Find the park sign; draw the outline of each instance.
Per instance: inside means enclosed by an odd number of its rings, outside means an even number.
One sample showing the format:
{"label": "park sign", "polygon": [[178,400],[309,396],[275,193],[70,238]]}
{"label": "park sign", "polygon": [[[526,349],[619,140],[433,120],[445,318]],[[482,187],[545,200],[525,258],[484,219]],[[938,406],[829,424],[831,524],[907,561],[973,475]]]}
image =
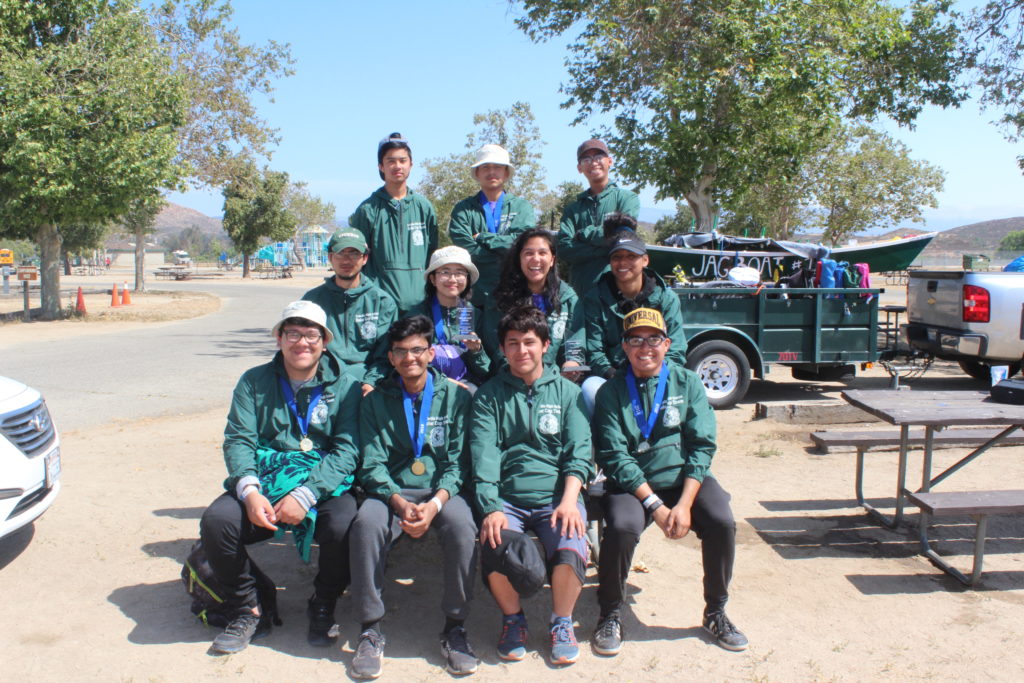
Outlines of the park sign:
{"label": "park sign", "polygon": [[39,269],[35,266],[18,266],[17,271],[17,280],[26,282],[31,281],[36,281],[38,278]]}

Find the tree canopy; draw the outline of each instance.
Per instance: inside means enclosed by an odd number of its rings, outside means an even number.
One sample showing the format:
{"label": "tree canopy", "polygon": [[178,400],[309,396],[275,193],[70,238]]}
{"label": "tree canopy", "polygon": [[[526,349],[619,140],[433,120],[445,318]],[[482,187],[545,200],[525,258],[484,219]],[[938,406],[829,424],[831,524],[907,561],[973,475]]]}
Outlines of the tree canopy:
{"label": "tree canopy", "polygon": [[292,237],[295,226],[295,218],[287,209],[285,201],[289,185],[289,174],[266,169],[258,170],[251,164],[245,174],[240,176],[224,189],[223,227],[243,257],[243,278],[249,277],[248,257],[258,249],[263,240],[282,241]]}
{"label": "tree canopy", "polygon": [[[982,7],[974,10],[968,23],[968,31],[973,41],[968,48],[979,75],[978,83],[983,89],[981,101],[984,106],[1004,110],[999,122],[1010,141],[1018,141],[1024,133],[1024,0],[992,0]],[[1024,171],[1024,154],[1017,158],[1019,167]]]}
{"label": "tree canopy", "polygon": [[884,0],[849,0],[839,3],[809,3],[799,0],[706,0],[684,3],[667,0],[522,0],[525,13],[516,21],[523,31],[537,42],[578,29],[566,60],[569,78],[561,88],[568,97],[563,106],[576,109],[579,124],[598,114],[613,114],[614,125],[601,131],[613,150],[619,171],[627,180],[656,189],[656,198],[686,198],[701,230],[709,228],[714,205],[735,193],[740,195],[769,177],[791,177],[844,117],[869,119],[884,114],[903,124],[911,123],[925,103],[955,104],[965,95],[952,84],[962,65],[956,46],[957,28],[948,15],[949,1],[912,0],[900,7]]}

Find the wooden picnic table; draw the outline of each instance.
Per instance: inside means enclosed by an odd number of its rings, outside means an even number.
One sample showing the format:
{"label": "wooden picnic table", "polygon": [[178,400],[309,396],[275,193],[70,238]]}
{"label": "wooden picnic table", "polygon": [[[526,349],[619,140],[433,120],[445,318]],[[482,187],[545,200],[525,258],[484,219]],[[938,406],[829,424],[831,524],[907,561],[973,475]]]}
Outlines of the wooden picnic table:
{"label": "wooden picnic table", "polygon": [[192,272],[187,265],[163,265],[154,270],[154,275],[158,278],[181,280],[185,280],[191,278]]}
{"label": "wooden picnic table", "polygon": [[[901,429],[901,440],[898,465],[895,514],[890,520],[868,504],[862,503],[869,513],[887,527],[894,528],[902,522],[907,493],[906,484],[907,461],[910,444],[910,428],[916,426],[925,428],[922,480],[920,492],[928,492],[932,487],[945,479],[1024,426],[1024,406],[1000,403],[991,399],[988,391],[917,391],[889,390],[847,390],[842,392],[842,397],[851,404]],[[1004,429],[956,463],[934,477],[931,475],[933,446],[935,431],[954,426],[996,426]]]}

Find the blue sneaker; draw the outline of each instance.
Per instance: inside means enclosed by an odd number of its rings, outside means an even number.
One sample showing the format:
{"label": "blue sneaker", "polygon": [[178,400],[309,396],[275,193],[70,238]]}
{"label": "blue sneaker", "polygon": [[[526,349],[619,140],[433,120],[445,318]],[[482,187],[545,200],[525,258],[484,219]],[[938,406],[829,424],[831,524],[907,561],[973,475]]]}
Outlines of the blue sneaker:
{"label": "blue sneaker", "polygon": [[497,647],[498,653],[502,659],[510,661],[520,661],[525,657],[528,634],[527,622],[525,616],[521,614],[503,616],[502,631]]}
{"label": "blue sneaker", "polygon": [[552,639],[551,656],[551,664],[556,665],[572,664],[578,660],[579,650],[571,618],[567,617],[559,617],[551,624],[550,631]]}

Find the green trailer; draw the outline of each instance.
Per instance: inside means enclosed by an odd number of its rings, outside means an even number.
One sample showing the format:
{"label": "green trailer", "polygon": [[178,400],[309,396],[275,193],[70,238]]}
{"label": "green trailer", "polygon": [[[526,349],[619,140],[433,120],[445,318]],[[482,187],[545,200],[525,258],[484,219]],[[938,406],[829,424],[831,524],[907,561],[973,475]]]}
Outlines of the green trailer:
{"label": "green trailer", "polygon": [[687,366],[701,377],[712,405],[716,408],[731,407],[746,394],[752,376],[762,380],[772,364],[790,366],[795,378],[809,380],[835,380],[855,372],[855,364],[879,361],[878,316],[879,289],[684,287],[675,289],[680,299],[687,345]]}

